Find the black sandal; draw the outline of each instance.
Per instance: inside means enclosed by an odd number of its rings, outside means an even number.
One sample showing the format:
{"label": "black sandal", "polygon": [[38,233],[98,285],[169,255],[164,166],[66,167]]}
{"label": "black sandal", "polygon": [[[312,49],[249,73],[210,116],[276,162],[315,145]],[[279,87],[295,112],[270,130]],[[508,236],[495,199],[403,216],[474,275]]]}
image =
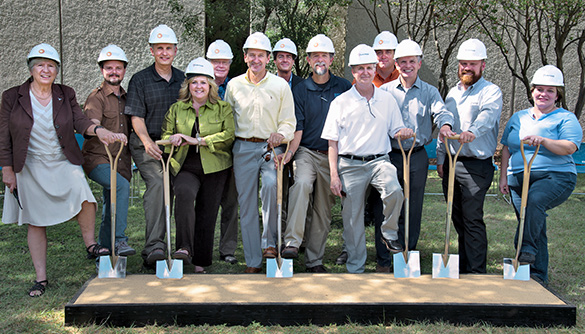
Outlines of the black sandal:
{"label": "black sandal", "polygon": [[[104,247],[97,243],[94,243],[86,248],[87,254],[87,258],[89,259],[93,259],[97,258],[101,256],[107,256],[111,254],[110,250]],[[91,251],[89,250],[92,249]]]}
{"label": "black sandal", "polygon": [[[39,297],[43,295],[48,284],[48,280],[36,281],[35,279],[34,284],[29,290],[29,296],[32,297]],[[41,293],[37,295],[31,295],[32,292],[35,292],[38,291]]]}

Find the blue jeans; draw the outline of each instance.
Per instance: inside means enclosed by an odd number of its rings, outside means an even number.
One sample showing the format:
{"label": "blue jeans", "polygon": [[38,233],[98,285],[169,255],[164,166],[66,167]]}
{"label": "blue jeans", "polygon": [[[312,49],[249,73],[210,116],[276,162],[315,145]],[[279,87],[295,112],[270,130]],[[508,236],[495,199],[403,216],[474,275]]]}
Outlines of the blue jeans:
{"label": "blue jeans", "polygon": [[[531,274],[539,278],[544,282],[548,282],[548,254],[546,230],[546,211],[555,207],[561,204],[568,199],[575,187],[576,183],[576,174],[556,172],[531,172],[527,202],[525,213],[525,223],[521,251],[536,255],[535,265],[531,265]],[[519,220],[521,207],[521,196],[523,177],[523,173],[518,173],[508,176],[508,182],[516,214]],[[515,244],[517,248],[518,230],[516,230]]]}
{"label": "blue jeans", "polygon": [[[102,221],[99,234],[99,243],[105,247],[110,248],[111,244],[111,230],[110,207],[110,168],[109,164],[100,164],[87,176],[92,180],[103,186],[103,202]],[[115,232],[116,242],[123,241],[129,240],[125,235],[125,230],[127,226],[127,220],[130,186],[130,182],[117,172],[116,207],[116,230]]]}

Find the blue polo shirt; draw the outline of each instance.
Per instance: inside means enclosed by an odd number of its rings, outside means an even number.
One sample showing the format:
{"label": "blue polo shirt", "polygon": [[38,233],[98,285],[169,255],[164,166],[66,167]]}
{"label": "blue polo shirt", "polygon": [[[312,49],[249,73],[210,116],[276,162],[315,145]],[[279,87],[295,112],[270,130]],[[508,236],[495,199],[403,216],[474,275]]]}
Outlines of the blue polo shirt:
{"label": "blue polo shirt", "polygon": [[[520,150],[520,140],[529,135],[535,135],[556,140],[567,140],[572,142],[579,148],[582,138],[582,130],[579,122],[573,113],[563,108],[559,108],[547,114],[543,114],[539,119],[533,119],[531,109],[521,110],[512,115],[505,128],[501,141],[503,145],[508,146],[511,154],[508,170],[508,174],[514,174],[523,172],[524,168],[522,156]],[[544,171],[567,172],[576,174],[576,168],[572,155],[558,155],[551,152],[541,145],[538,154],[533,163],[531,171]],[[532,158],[536,147],[525,145],[525,154],[528,161]]]}
{"label": "blue polo shirt", "polygon": [[331,74],[328,82],[320,86],[314,82],[311,74],[308,78],[294,87],[293,93],[295,104],[295,114],[297,122],[296,131],[303,131],[303,133],[300,145],[309,149],[326,151],[328,148],[328,141],[321,138],[321,134],[326,120],[331,102],[339,95],[353,87],[349,81]]}

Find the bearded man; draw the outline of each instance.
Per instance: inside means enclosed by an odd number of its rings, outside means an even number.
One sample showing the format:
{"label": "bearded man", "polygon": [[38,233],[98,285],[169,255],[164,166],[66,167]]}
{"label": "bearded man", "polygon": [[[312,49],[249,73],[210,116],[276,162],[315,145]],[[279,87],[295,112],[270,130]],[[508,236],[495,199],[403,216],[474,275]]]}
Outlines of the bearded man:
{"label": "bearded man", "polygon": [[[456,164],[452,216],[453,223],[458,235],[460,273],[486,273],[487,245],[486,227],[483,218],[483,207],[485,196],[492,182],[494,171],[492,157],[496,149],[499,124],[502,107],[502,94],[499,87],[483,78],[483,72],[486,66],[487,55],[485,45],[477,39],[469,39],[461,44],[457,57],[459,61],[458,74],[460,81],[449,91],[444,103],[454,117],[453,131],[460,134],[460,141],[448,141],[451,154],[455,155],[460,145],[464,145]],[[446,153],[444,144],[439,141],[437,149],[437,172],[443,179],[442,184],[445,197],[447,197],[448,178],[443,176],[449,174],[449,165],[444,163]]]}

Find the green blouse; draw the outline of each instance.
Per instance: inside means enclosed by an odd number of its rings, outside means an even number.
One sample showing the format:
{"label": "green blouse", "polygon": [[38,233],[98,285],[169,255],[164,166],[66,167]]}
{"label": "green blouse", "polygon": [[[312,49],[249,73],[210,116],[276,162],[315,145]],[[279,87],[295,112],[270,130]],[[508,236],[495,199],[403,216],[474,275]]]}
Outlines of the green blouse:
{"label": "green blouse", "polygon": [[[235,129],[233,113],[230,105],[223,101],[218,101],[215,105],[208,102],[199,108],[199,125],[200,137],[205,139],[207,146],[200,146],[199,150],[204,173],[207,174],[224,170],[232,166],[232,144],[235,138]],[[162,139],[167,139],[174,134],[179,133],[191,136],[196,119],[196,113],[191,103],[178,101],[171,106],[165,117],[162,128]],[[180,146],[174,153],[172,157],[170,171],[176,176],[186,158],[190,145]],[[165,152],[170,153],[171,146],[166,146]]]}

